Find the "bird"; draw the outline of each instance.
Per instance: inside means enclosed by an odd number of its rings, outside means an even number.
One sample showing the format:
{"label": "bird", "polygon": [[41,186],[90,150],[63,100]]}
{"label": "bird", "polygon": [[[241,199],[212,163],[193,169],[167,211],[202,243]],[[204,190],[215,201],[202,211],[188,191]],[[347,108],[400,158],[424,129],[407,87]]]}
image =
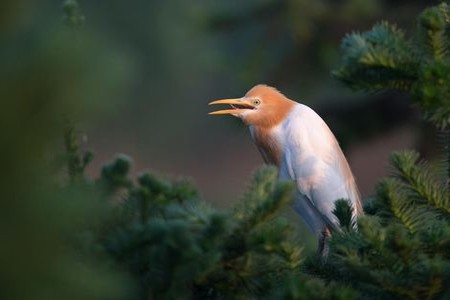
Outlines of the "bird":
{"label": "bird", "polygon": [[275,88],[264,84],[260,84],[253,87],[242,98],[225,99],[212,101],[208,105],[216,105],[225,104],[230,105],[229,109],[218,110],[208,113],[212,115],[230,115],[240,118],[249,128],[251,136],[266,164],[276,165],[278,172],[278,180],[292,180],[296,186],[293,196],[292,205],[305,224],[318,239],[318,252],[323,255],[327,255],[326,241],[334,230],[340,230],[339,221],[333,213],[336,199],[346,199],[351,206],[353,220],[363,213],[360,195],[352,172],[335,136],[322,118],[312,108],[288,98]]}

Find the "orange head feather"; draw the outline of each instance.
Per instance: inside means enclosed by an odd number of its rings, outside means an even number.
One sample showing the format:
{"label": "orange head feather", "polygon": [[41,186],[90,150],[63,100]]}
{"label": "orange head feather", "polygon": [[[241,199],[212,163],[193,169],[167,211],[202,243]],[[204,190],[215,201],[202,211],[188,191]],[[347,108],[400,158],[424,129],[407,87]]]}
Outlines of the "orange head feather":
{"label": "orange head feather", "polygon": [[281,147],[272,134],[272,128],[283,121],[294,107],[296,103],[285,96],[275,88],[265,85],[260,84],[249,90],[244,97],[235,99],[226,99],[213,101],[209,104],[227,104],[231,105],[232,109],[220,110],[209,114],[230,114],[242,119],[244,123],[252,128],[253,138],[265,161],[272,164],[279,165],[281,154]]}
{"label": "orange head feather", "polygon": [[296,102],[289,99],[276,89],[269,86],[260,84],[249,90],[244,97],[236,99],[227,99],[214,101],[209,104],[230,104],[232,109],[216,111],[209,114],[230,114],[240,118],[248,125],[251,126],[266,128],[270,128],[280,123],[288,114],[292,109]]}

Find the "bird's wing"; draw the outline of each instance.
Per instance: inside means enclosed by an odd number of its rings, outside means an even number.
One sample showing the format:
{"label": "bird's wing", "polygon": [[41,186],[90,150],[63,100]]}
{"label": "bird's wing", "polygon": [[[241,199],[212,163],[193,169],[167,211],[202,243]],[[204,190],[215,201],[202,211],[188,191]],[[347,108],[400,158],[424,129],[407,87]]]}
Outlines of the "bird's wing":
{"label": "bird's wing", "polygon": [[311,109],[304,105],[298,104],[295,110],[291,113],[283,124],[284,139],[283,157],[280,163],[280,179],[293,179],[296,183],[298,191],[293,204],[297,211],[303,218],[310,228],[317,234],[326,227],[339,227],[338,221],[332,212],[334,208],[334,202],[341,198],[349,199],[353,206],[355,215],[362,211],[356,184],[347,162],[334,136],[323,120]]}

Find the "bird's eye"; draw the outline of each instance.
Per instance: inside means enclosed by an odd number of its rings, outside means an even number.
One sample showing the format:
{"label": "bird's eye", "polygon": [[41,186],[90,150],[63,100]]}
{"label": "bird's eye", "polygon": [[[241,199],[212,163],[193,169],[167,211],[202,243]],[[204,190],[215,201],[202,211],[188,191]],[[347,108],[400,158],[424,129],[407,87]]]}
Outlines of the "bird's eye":
{"label": "bird's eye", "polygon": [[257,99],[253,99],[252,102],[253,105],[256,106],[260,105],[261,101],[262,100]]}

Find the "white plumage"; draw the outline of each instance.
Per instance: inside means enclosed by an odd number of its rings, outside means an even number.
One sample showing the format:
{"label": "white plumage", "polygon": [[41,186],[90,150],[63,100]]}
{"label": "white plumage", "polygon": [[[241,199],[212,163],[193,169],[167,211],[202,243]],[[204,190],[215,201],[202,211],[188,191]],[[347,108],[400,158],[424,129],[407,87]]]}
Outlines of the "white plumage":
{"label": "white plumage", "polygon": [[297,186],[297,192],[294,197],[293,206],[309,228],[318,236],[325,227],[338,228],[339,224],[333,213],[334,203],[339,198],[349,199],[353,206],[355,215],[362,213],[358,190],[353,176],[346,160],[333,134],[323,120],[310,108],[301,104],[296,104],[285,120],[273,130],[282,146],[282,154],[279,169],[279,178],[283,180],[290,179],[294,180]]}

